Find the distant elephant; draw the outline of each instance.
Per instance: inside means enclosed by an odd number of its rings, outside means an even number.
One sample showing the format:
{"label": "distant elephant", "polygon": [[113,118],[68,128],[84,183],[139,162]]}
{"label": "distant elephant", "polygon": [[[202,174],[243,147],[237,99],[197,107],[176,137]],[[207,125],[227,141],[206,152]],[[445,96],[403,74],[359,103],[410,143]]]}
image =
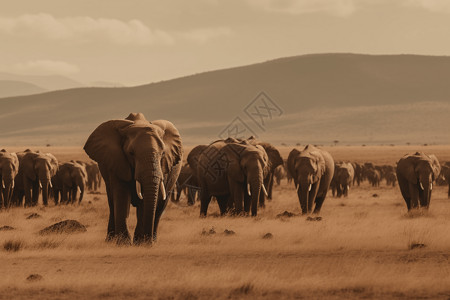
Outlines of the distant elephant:
{"label": "distant elephant", "polygon": [[97,191],[101,186],[101,176],[99,168],[97,163],[92,161],[86,162],[76,161],[79,163],[84,165],[86,170],[87,176],[87,189],[93,191]]}
{"label": "distant elephant", "polygon": [[186,164],[182,166],[176,185],[176,193],[177,191],[176,197],[174,191],[171,193],[173,202],[179,202],[183,189],[186,193],[188,201],[187,200],[188,205],[195,205],[195,199],[198,189],[198,184],[196,180],[193,175],[193,171],[189,165],[190,164]]}
{"label": "distant elephant", "polygon": [[52,186],[51,179],[56,173],[58,169],[58,161],[55,156],[49,153],[34,152],[27,149],[25,152],[19,153],[17,154],[19,159],[19,171],[16,177],[15,182],[16,182],[14,190],[15,203],[21,207],[23,199],[25,195],[25,206],[37,206],[39,195],[42,189],[42,194],[43,204],[47,207],[50,190]]}
{"label": "distant elephant", "polygon": [[363,169],[362,165],[356,162],[353,162],[352,165],[354,169],[354,172],[353,185],[357,184],[359,187],[363,179]]}
{"label": "distant elephant", "polygon": [[234,207],[235,214],[249,213],[251,206],[251,212],[252,216],[256,216],[258,203],[261,192],[268,193],[262,182],[268,172],[268,157],[263,147],[258,145],[252,145],[246,140],[242,141],[230,138],[229,139],[216,141],[203,150],[198,160],[197,172],[196,172],[200,187],[201,205],[200,216],[206,217],[209,204],[213,195],[216,198],[222,215],[226,213],[229,208]]}
{"label": "distant elephant", "polygon": [[[269,165],[268,172],[264,179],[264,185],[267,189],[267,197],[270,201],[272,199],[273,179],[275,170],[278,166],[283,165],[283,160],[278,150],[274,146],[269,143],[260,141],[252,136],[247,140],[251,143],[250,144],[262,146],[267,154],[269,161]],[[261,192],[259,202],[259,206],[264,207],[265,205],[265,194]]]}
{"label": "distant elephant", "polygon": [[80,192],[78,203],[82,201],[85,189],[87,178],[86,170],[84,166],[76,162],[67,162],[59,165],[58,170],[52,180],[54,195],[55,204],[58,204],[59,199],[61,195],[61,204],[65,203],[66,204],[72,203],[72,204],[76,202],[78,189]]}
{"label": "distant elephant", "polygon": [[178,131],[172,123],[164,120],[147,121],[142,113],[132,113],[125,119],[107,121],[98,126],[91,134],[85,144],[84,149],[91,159],[98,163],[100,171],[105,182],[110,212],[107,233],[107,241],[115,239],[118,244],[131,242],[126,222],[130,207],[130,202],[136,207],[137,223],[133,240],[135,244],[146,243],[151,244],[157,240],[157,231],[160,218],[167,204],[168,194],[174,187],[180,172],[183,159],[183,148],[181,138]]}
{"label": "distant elephant", "polygon": [[10,208],[11,202],[15,181],[14,183],[14,179],[18,172],[19,166],[19,161],[17,155],[14,153],[7,152],[4,148],[0,152],[0,183],[1,181],[0,188],[0,210],[2,207],[6,208]]}
{"label": "distant elephant", "polygon": [[353,182],[354,176],[354,170],[352,164],[348,163],[343,162],[335,164],[335,169],[333,179],[331,184],[333,196],[337,196],[338,198],[342,196],[347,197],[350,186]]}
{"label": "distant elephant", "polygon": [[192,172],[192,176],[191,183],[196,187],[192,187],[188,189],[188,193],[194,195],[192,195],[195,200],[195,195],[196,193],[200,199],[200,195],[201,191],[198,177],[197,176],[198,162],[201,154],[207,147],[208,149],[208,145],[198,145],[191,150],[187,156],[187,162]]}
{"label": "distant elephant", "polygon": [[399,186],[403,197],[407,205],[408,211],[419,207],[419,206],[428,209],[430,203],[433,185],[434,180],[438,177],[441,168],[438,159],[433,155],[427,155],[421,152],[417,152],[413,154],[406,155],[398,161],[396,172]]}
{"label": "distant elephant", "polygon": [[448,198],[450,198],[450,163],[447,163],[442,166],[442,168],[441,173],[444,180],[444,181],[448,187]]}
{"label": "distant elephant", "polygon": [[381,175],[380,171],[375,169],[370,168],[365,170],[364,174],[367,179],[372,186],[373,187],[379,187],[381,179]]}
{"label": "distant elephant", "polygon": [[294,149],[290,152],[287,163],[288,169],[293,178],[302,211],[302,214],[306,214],[311,213],[313,204],[315,203],[314,213],[319,213],[325,199],[332,179],[334,174],[334,161],[332,157],[328,152],[311,145],[307,145],[303,150]]}
{"label": "distant elephant", "polygon": [[287,175],[287,173],[285,165],[284,164],[275,168],[274,173],[274,177],[276,181],[277,185],[280,185],[282,179],[285,179]]}
{"label": "distant elephant", "polygon": [[397,182],[397,177],[395,171],[388,171],[385,175],[386,184],[389,186],[395,187]]}

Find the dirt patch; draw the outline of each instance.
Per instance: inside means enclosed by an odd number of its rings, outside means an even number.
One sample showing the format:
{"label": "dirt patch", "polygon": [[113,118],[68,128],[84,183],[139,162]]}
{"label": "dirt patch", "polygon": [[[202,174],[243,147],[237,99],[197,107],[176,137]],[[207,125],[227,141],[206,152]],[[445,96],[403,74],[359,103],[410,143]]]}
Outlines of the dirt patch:
{"label": "dirt patch", "polygon": [[35,281],[39,281],[43,279],[43,277],[39,274],[33,274],[29,275],[26,279],[27,281],[31,281],[31,282]]}
{"label": "dirt patch", "polygon": [[85,232],[87,231],[86,227],[77,221],[75,220],[65,220],[54,224],[39,231],[39,234],[43,235],[48,234],[55,233],[60,234],[64,233],[68,234],[75,233]]}
{"label": "dirt patch", "polygon": [[277,215],[276,217],[279,218],[289,218],[297,216],[295,215],[297,214],[288,211],[284,211],[284,212]]}
{"label": "dirt patch", "polygon": [[264,234],[262,237],[264,239],[272,239],[273,238],[273,234],[269,232],[269,233]]}
{"label": "dirt patch", "polygon": [[0,227],[0,231],[8,231],[15,230],[15,228],[10,226],[5,225],[5,226]]}
{"label": "dirt patch", "polygon": [[224,232],[225,235],[235,235],[236,233],[232,230],[225,229]]}
{"label": "dirt patch", "polygon": [[216,232],[213,226],[212,228],[211,228],[208,230],[204,228],[203,229],[201,234],[204,235],[212,235],[216,234]]}
{"label": "dirt patch", "polygon": [[306,219],[306,221],[311,221],[315,222],[318,221],[322,221],[322,217],[319,216],[315,217],[308,216]]}
{"label": "dirt patch", "polygon": [[30,219],[35,219],[43,217],[37,213],[33,213],[29,215],[25,218],[29,220]]}

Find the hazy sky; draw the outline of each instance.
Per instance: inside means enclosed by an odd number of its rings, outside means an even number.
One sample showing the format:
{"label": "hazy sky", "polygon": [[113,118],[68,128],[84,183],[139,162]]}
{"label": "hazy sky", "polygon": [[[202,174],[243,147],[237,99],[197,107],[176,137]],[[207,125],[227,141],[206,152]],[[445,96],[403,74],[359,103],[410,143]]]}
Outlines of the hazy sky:
{"label": "hazy sky", "polygon": [[161,1],[139,0],[0,0],[0,71],[29,74],[62,74],[83,82],[103,81],[118,82],[128,85],[143,84],[211,70],[260,62],[280,57],[311,53],[344,52],[383,54],[410,53],[417,54],[450,55],[450,0],[222,0],[171,0]]}

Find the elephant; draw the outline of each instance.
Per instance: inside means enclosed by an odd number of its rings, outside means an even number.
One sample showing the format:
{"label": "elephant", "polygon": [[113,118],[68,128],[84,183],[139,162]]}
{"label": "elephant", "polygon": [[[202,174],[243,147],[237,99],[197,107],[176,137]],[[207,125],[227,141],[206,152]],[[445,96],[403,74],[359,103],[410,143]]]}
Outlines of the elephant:
{"label": "elephant", "polygon": [[395,187],[397,182],[397,177],[395,171],[388,171],[385,175],[386,185],[390,186]]}
{"label": "elephant", "polygon": [[21,206],[25,195],[25,206],[36,206],[38,202],[39,194],[42,191],[43,206],[47,206],[50,191],[52,187],[51,179],[56,173],[58,169],[58,161],[55,156],[50,153],[33,152],[28,149],[26,151],[17,154],[19,161],[19,171],[15,178],[14,199],[16,205]]}
{"label": "elephant", "polygon": [[59,201],[59,198],[61,198],[61,204],[75,203],[77,196],[78,189],[80,192],[78,203],[82,201],[84,194],[87,178],[86,170],[84,166],[76,162],[71,161],[66,163],[60,164],[58,170],[55,175],[52,179],[53,188],[55,205],[57,205]]}
{"label": "elephant", "polygon": [[367,169],[365,172],[365,176],[369,182],[372,186],[373,187],[378,187],[380,184],[381,178],[381,174],[379,170],[373,169]]}
{"label": "elephant", "polygon": [[7,209],[10,207],[14,186],[15,184],[14,179],[18,172],[19,166],[19,161],[17,155],[14,153],[7,152],[4,148],[0,152],[0,205],[0,209],[3,207]]}
{"label": "elephant", "polygon": [[352,165],[354,169],[354,172],[353,185],[357,184],[359,187],[363,179],[363,166],[360,164],[356,162],[353,162]]}
{"label": "elephant", "polygon": [[101,176],[98,164],[92,161],[87,162],[77,161],[77,163],[84,165],[87,175],[87,183],[86,185],[87,189],[93,191],[97,191],[101,186]]}
{"label": "elephant", "polygon": [[222,216],[234,206],[234,213],[239,215],[243,213],[247,214],[251,211],[252,217],[257,216],[257,209],[261,191],[267,193],[263,181],[269,170],[269,159],[263,147],[259,145],[250,144],[247,140],[238,140],[231,138],[227,138],[229,139],[216,141],[210,144],[207,148],[203,150],[199,157],[196,175],[201,189],[200,194],[201,199],[200,216],[206,217],[209,204],[212,196],[216,197],[220,210]]}
{"label": "elephant", "polygon": [[433,155],[428,155],[422,152],[415,152],[417,153],[404,155],[398,162],[396,172],[401,193],[406,203],[408,211],[421,207],[427,209],[429,208],[434,180],[438,177],[441,169],[438,159]]}
{"label": "elephant", "polygon": [[[269,143],[259,141],[254,137],[252,136],[248,138],[249,143],[255,145],[259,145],[263,147],[266,152],[269,159],[269,170],[264,180],[264,185],[267,189],[267,197],[270,201],[272,198],[273,181],[274,173],[275,169],[279,166],[283,165],[283,160],[278,150],[274,146]],[[260,192],[259,207],[265,207],[265,194]]]}
{"label": "elephant", "polygon": [[274,173],[274,177],[276,181],[277,185],[280,185],[282,179],[286,178],[287,174],[286,168],[284,164],[275,168]]}
{"label": "elephant", "polygon": [[188,205],[190,206],[195,204],[195,199],[198,189],[198,185],[193,175],[193,171],[189,165],[190,164],[186,164],[182,166],[177,182],[176,187],[176,191],[177,193],[175,197],[175,192],[171,193],[173,202],[179,202],[180,197],[183,190],[186,192],[188,200]]}
{"label": "elephant", "polygon": [[85,151],[91,159],[97,162],[102,176],[105,182],[110,213],[107,230],[107,241],[115,240],[119,244],[131,244],[131,240],[128,230],[126,220],[129,214],[130,203],[136,207],[137,223],[133,239],[134,244],[152,244],[157,241],[157,231],[161,216],[167,205],[168,195],[174,187],[181,169],[183,158],[183,146],[179,132],[171,122],[164,120],[148,121],[142,113],[131,113],[126,119],[108,120],[97,127],[88,138],[84,146]]}
{"label": "elephant", "polygon": [[352,165],[353,164],[349,163],[342,162],[335,164],[335,169],[333,178],[331,183],[332,191],[333,196],[337,196],[339,198],[342,196],[347,197],[350,186],[353,182],[354,176],[354,170]]}
{"label": "elephant", "polygon": [[446,185],[448,185],[448,198],[450,198],[450,165],[449,163],[445,163],[442,167],[441,172],[443,179]]}
{"label": "elephant", "polygon": [[289,172],[293,177],[302,212],[302,214],[309,214],[312,210],[313,203],[315,203],[313,214],[318,214],[320,211],[327,194],[330,184],[334,174],[334,161],[331,155],[326,151],[311,145],[307,145],[302,151],[295,148],[289,153],[287,164]]}

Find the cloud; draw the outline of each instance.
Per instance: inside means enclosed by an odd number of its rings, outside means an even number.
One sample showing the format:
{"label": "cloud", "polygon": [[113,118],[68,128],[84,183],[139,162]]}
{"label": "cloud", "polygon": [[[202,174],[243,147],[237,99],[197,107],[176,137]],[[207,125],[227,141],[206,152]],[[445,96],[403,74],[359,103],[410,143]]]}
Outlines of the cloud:
{"label": "cloud", "polygon": [[448,0],[406,0],[404,4],[408,6],[423,8],[433,12],[437,12],[450,13],[450,1]]}
{"label": "cloud", "polygon": [[332,15],[343,17],[353,14],[357,8],[354,0],[246,0],[250,5],[256,8],[262,9],[269,12],[276,12],[296,15],[300,14],[319,13],[326,13]]}
{"label": "cloud", "polygon": [[201,28],[195,29],[185,32],[181,34],[183,38],[200,43],[204,43],[211,39],[212,39],[224,36],[228,36],[232,34],[232,30],[230,28],[226,27],[218,27],[214,28]]}
{"label": "cloud", "polygon": [[36,60],[34,61],[30,61],[16,64],[10,67],[9,70],[16,73],[20,73],[30,75],[54,75],[52,74],[67,75],[77,73],[80,71],[79,67],[73,64],[61,61],[47,60]]}
{"label": "cloud", "polygon": [[128,44],[141,45],[168,44],[173,44],[173,37],[165,31],[157,29],[151,29],[139,20],[122,21],[117,19],[99,18],[93,18],[85,16],[57,18],[49,14],[42,13],[38,14],[25,14],[14,18],[0,17],[0,33],[18,36],[34,36],[51,40],[68,40],[82,42],[89,42],[102,40],[115,44],[130,45]]}

